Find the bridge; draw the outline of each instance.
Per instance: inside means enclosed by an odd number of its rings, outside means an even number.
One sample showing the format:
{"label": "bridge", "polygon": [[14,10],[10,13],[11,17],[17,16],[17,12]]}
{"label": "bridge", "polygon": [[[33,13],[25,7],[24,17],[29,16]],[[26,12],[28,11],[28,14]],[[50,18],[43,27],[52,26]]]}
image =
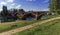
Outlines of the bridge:
{"label": "bridge", "polygon": [[[49,12],[47,11],[35,11],[31,12],[33,11],[29,12],[27,12],[23,11],[25,12],[21,11],[23,12],[19,11],[20,12],[16,11],[15,13],[15,11],[12,13],[7,13],[5,17],[4,14],[6,13],[1,14],[2,18],[2,20],[1,18],[2,22],[8,21],[12,21],[19,20],[31,20],[29,19],[33,20],[37,20],[42,19],[40,18]],[[4,20],[5,21],[3,21],[3,20]]]}
{"label": "bridge", "polygon": [[41,19],[42,16],[48,12],[49,11],[36,11],[32,12],[20,12],[12,13],[17,16],[23,20],[26,20],[28,18],[32,18],[36,20]]}
{"label": "bridge", "polygon": [[[21,20],[19,19],[23,20],[32,19],[36,20],[41,19],[41,17],[45,14],[49,12],[47,11],[29,11],[27,12],[22,9],[18,10],[15,10],[15,9],[12,11],[8,11],[6,6],[3,6],[3,10],[0,15],[1,15],[0,18],[1,16],[1,21],[4,22],[10,21],[14,21],[18,19]],[[11,13],[10,14],[10,12],[11,12]]]}

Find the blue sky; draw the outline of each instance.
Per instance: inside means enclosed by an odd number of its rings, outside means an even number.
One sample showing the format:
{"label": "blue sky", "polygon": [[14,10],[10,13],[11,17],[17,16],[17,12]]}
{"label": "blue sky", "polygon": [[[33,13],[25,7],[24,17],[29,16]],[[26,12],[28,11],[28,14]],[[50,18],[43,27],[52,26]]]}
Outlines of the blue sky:
{"label": "blue sky", "polygon": [[19,9],[20,8],[24,9],[26,11],[32,10],[37,11],[45,11],[49,10],[48,5],[49,7],[49,0],[0,0],[0,10],[2,10],[2,6],[4,5],[8,7],[8,9],[15,8]]}

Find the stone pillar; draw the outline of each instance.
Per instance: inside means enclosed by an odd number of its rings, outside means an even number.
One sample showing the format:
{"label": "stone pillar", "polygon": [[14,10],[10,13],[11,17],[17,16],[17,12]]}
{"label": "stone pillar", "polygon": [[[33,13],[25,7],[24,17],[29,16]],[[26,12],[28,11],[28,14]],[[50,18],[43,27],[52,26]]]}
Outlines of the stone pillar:
{"label": "stone pillar", "polygon": [[36,15],[35,19],[38,20],[38,15]]}

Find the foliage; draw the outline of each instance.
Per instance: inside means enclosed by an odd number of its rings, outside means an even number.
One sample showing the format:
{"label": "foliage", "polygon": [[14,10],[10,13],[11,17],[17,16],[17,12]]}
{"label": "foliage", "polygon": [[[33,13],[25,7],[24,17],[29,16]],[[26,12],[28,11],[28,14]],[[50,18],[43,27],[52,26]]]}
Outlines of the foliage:
{"label": "foliage", "polygon": [[33,23],[37,21],[32,20],[30,21],[25,20],[27,21],[21,20],[21,21],[17,21],[14,23],[9,23],[5,24],[7,23],[3,24],[0,24],[0,32],[2,32],[14,29],[20,27],[28,25]]}
{"label": "foliage", "polygon": [[9,22],[5,23],[7,22],[0,24],[0,32],[2,32],[10,30],[17,28],[28,25],[32,24],[36,22],[40,22],[44,20],[45,20],[56,17],[57,16],[49,16],[49,14],[46,18],[38,20],[17,20],[16,22],[14,21],[13,23]]}
{"label": "foliage", "polygon": [[49,4],[50,10],[51,13],[55,13],[55,15],[59,15],[58,14],[60,10],[60,0],[50,0],[50,6]]}
{"label": "foliage", "polygon": [[41,25],[36,26],[27,30],[24,30],[24,31],[13,34],[11,35],[60,35],[60,18],[59,20],[55,20],[47,23],[45,25],[45,23]]}

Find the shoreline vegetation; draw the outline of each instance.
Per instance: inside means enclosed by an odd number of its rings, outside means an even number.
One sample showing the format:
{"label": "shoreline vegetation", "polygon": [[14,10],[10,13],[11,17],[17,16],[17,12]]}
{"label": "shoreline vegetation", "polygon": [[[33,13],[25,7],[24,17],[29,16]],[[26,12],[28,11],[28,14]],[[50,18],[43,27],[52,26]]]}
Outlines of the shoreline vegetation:
{"label": "shoreline vegetation", "polygon": [[4,24],[5,23],[0,24],[0,33],[11,30],[17,28],[21,27],[32,24],[38,22],[49,19],[57,16],[48,16],[47,18],[39,20],[18,20],[15,22],[11,22],[13,23],[8,22]]}
{"label": "shoreline vegetation", "polygon": [[60,31],[59,33],[60,29],[60,19],[58,19],[50,22],[47,22],[45,25],[45,23],[41,25],[36,26],[32,28],[25,30],[21,32],[18,32],[11,35],[60,35]]}

